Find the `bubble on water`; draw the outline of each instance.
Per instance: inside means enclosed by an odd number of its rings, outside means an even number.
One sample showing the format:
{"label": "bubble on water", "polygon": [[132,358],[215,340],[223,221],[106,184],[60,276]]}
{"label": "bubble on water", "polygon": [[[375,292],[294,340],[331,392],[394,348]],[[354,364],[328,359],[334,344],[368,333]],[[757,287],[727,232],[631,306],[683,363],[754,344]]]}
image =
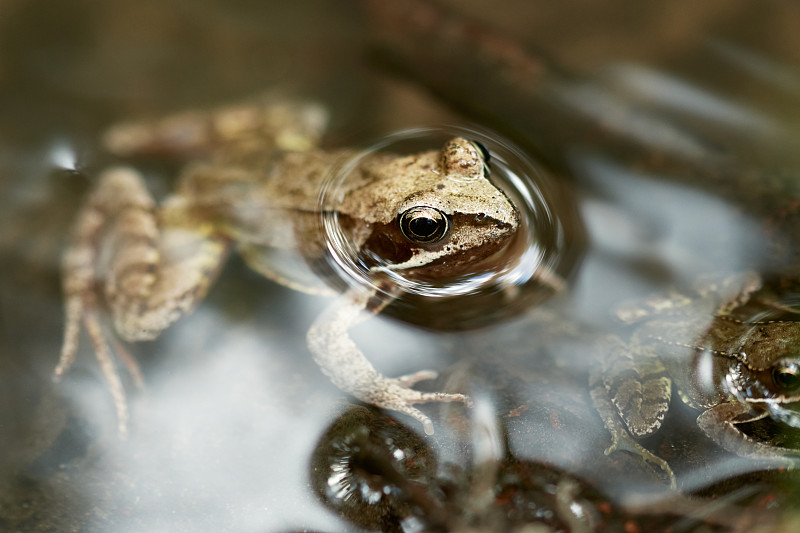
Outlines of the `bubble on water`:
{"label": "bubble on water", "polygon": [[[328,248],[327,266],[336,276],[339,287],[363,287],[392,299],[392,305],[388,312],[410,322],[435,329],[465,329],[483,325],[493,320],[512,316],[564,289],[566,281],[581,257],[584,243],[583,229],[574,206],[551,176],[531,157],[518,147],[495,133],[472,127],[443,126],[405,130],[385,137],[341,164],[332,172],[320,195],[322,218],[321,222]],[[474,268],[451,275],[422,276],[414,269],[393,269],[391,263],[375,257],[366,258],[359,248],[358,239],[346,219],[335,207],[342,203],[362,162],[381,153],[408,154],[441,149],[445,141],[454,137],[462,137],[479,143],[490,152],[489,179],[506,194],[519,212],[519,230],[504,248],[490,257],[475,262]]]}
{"label": "bubble on water", "polygon": [[50,161],[55,167],[67,170],[73,171],[77,170],[78,164],[78,157],[75,148],[65,141],[61,140],[54,143],[50,148],[48,152],[48,156]]}

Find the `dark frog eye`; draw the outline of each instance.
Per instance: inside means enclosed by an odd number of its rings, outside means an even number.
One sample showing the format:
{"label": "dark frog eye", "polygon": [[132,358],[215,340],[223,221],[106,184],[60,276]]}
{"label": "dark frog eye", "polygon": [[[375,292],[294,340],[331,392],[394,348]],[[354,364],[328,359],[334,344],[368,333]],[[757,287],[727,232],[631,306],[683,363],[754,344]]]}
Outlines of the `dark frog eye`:
{"label": "dark frog eye", "polygon": [[490,153],[485,146],[481,143],[477,141],[472,141],[472,143],[481,154],[482,157],[485,164],[489,163],[491,158]]}
{"label": "dark frog eye", "polygon": [[792,390],[800,387],[800,366],[794,362],[786,362],[775,366],[772,370],[772,378],[775,384],[780,388],[784,390]]}
{"label": "dark frog eye", "polygon": [[491,157],[489,152],[484,145],[477,141],[471,141],[474,146],[481,155],[483,162],[483,173],[484,177],[489,177],[490,173],[490,168],[489,164]]}
{"label": "dark frog eye", "polygon": [[447,233],[449,224],[446,216],[439,210],[429,207],[421,206],[423,207],[413,207],[402,213],[400,217],[400,227],[403,234],[406,238],[415,243],[423,244],[435,242],[439,240]]}

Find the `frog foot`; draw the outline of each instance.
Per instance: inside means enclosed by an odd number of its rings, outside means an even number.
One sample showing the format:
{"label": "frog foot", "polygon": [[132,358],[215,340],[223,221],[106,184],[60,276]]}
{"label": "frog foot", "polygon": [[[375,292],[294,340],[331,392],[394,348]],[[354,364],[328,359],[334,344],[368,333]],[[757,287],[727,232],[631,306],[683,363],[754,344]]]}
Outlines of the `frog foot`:
{"label": "frog foot", "polygon": [[98,314],[94,304],[94,296],[88,293],[83,295],[72,295],[66,299],[66,319],[65,336],[60,359],[53,373],[52,377],[55,382],[60,382],[75,360],[78,346],[78,338],[82,322],[95,349],[95,354],[111,395],[116,412],[118,436],[125,440],[128,430],[129,408],[124,386],[115,361],[119,359],[125,366],[138,389],[144,389],[144,382],[136,360],[115,338],[106,336],[103,332]]}
{"label": "frog foot", "polygon": [[677,488],[676,479],[674,473],[668,463],[664,460],[643,447],[630,436],[626,430],[619,432],[612,432],[612,442],[610,446],[604,450],[604,454],[609,455],[617,451],[624,451],[640,457],[645,461],[658,469],[662,472],[663,476],[667,478],[670,484],[670,488],[674,490]]}
{"label": "frog foot", "polygon": [[423,425],[423,429],[426,435],[434,435],[433,421],[421,411],[412,405],[419,403],[436,402],[463,402],[468,408],[473,404],[470,397],[464,394],[439,392],[424,392],[409,388],[420,381],[434,379],[438,376],[437,372],[429,370],[425,370],[394,378],[386,378],[381,384],[365,394],[359,395],[359,399],[377,407],[402,413],[416,419]]}
{"label": "frog foot", "polygon": [[432,380],[438,378],[438,372],[431,370],[423,370],[398,377],[394,379],[404,387],[411,387],[421,381]]}

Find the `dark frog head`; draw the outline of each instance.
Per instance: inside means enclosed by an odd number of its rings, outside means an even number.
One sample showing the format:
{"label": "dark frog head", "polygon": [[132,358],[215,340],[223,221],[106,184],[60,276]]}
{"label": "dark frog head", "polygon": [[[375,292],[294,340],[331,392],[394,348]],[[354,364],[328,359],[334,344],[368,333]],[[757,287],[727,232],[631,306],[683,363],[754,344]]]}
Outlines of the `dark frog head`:
{"label": "dark frog head", "polygon": [[383,270],[399,272],[414,278],[438,279],[469,273],[506,246],[519,228],[519,213],[507,196],[489,180],[489,155],[480,144],[458,137],[447,141],[442,149],[406,156],[384,156],[367,161],[362,168],[363,188],[343,202],[343,210],[362,213],[361,218],[365,223],[360,255],[366,263]]}
{"label": "dark frog head", "polygon": [[800,322],[786,321],[772,321],[756,324],[749,330],[740,347],[738,357],[739,361],[731,373],[730,380],[736,395],[746,402],[769,411],[771,417],[791,426],[800,428]]}

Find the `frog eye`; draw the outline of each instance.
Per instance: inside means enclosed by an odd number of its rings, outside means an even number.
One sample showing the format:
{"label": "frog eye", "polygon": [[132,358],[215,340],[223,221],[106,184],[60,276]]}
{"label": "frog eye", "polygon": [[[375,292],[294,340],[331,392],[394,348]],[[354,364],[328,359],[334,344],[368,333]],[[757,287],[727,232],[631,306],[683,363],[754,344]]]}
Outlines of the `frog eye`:
{"label": "frog eye", "polygon": [[784,363],[774,367],[772,370],[772,378],[774,383],[780,388],[786,390],[791,390],[800,387],[800,366],[796,363],[790,362],[788,363]]}
{"label": "frog eye", "polygon": [[483,162],[483,169],[484,177],[488,177],[490,173],[490,169],[489,164],[491,157],[490,153],[486,147],[481,143],[477,141],[471,141],[473,145],[476,149],[481,155]]}
{"label": "frog eye", "polygon": [[472,141],[473,144],[480,153],[482,157],[485,164],[489,163],[491,158],[490,153],[486,147],[481,143],[477,141]]}
{"label": "frog eye", "polygon": [[408,239],[413,242],[422,244],[435,242],[439,240],[446,234],[449,225],[447,217],[439,210],[429,207],[422,206],[410,208],[401,214],[400,219],[400,228],[404,236]]}

